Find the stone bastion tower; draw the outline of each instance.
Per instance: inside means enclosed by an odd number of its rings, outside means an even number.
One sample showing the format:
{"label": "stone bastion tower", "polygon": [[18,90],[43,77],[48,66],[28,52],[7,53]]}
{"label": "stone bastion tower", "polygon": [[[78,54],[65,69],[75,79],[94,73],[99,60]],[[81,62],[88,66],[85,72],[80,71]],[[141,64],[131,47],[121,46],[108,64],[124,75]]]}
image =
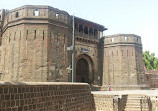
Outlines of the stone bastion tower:
{"label": "stone bastion tower", "polygon": [[24,6],[11,10],[6,13],[6,9],[1,11],[1,19],[0,23],[3,23],[0,33],[2,30],[1,61],[1,73],[2,71],[1,80],[4,81],[67,81],[67,71],[66,69],[71,62],[71,53],[65,50],[67,47],[71,45],[72,29],[70,22],[70,16],[67,12],[48,6],[38,6],[28,5]]}
{"label": "stone bastion tower", "polygon": [[114,90],[125,89],[139,89],[147,87],[144,84],[144,65],[143,61],[142,48],[141,37],[133,34],[116,34],[118,35],[114,35],[106,36],[104,40],[104,53],[103,72],[103,86],[109,84],[111,84]]}

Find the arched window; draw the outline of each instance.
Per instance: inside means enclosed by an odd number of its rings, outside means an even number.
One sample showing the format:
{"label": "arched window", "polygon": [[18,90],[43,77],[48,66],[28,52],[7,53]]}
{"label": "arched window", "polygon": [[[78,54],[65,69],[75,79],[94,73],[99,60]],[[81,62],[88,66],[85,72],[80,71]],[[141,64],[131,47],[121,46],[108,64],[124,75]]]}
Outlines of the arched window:
{"label": "arched window", "polygon": [[34,12],[34,16],[39,16],[39,11],[36,9]]}
{"label": "arched window", "polygon": [[19,13],[17,11],[15,15],[16,18],[19,17]]}

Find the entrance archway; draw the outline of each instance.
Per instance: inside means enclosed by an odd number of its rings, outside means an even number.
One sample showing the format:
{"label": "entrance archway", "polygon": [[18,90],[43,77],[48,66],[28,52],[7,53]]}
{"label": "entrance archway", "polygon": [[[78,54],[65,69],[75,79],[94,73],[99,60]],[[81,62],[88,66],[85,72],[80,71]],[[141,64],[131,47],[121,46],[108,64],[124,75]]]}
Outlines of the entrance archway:
{"label": "entrance archway", "polygon": [[91,57],[86,54],[81,54],[83,55],[79,55],[76,60],[76,79],[75,77],[76,82],[80,82],[89,83],[89,84],[93,83],[94,79],[94,73],[93,62],[91,58]]}
{"label": "entrance archway", "polygon": [[84,82],[88,83],[89,81],[89,69],[88,62],[84,59],[82,58],[77,61],[76,72],[76,82]]}

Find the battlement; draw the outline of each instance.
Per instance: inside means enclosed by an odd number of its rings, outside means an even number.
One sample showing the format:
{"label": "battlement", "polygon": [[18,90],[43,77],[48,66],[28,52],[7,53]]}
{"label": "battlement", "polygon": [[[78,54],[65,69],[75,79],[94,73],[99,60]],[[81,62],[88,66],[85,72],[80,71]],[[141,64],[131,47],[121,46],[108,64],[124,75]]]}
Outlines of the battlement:
{"label": "battlement", "polygon": [[113,35],[105,36],[104,43],[104,45],[117,44],[137,44],[141,45],[142,44],[141,41],[141,37],[137,35],[131,34],[117,34]]}
{"label": "battlement", "polygon": [[34,19],[35,20],[47,20],[47,19],[51,21],[52,20],[59,22],[66,23],[64,24],[69,24],[70,22],[70,16],[67,12],[60,10],[59,9],[48,6],[38,5],[27,5],[20,7],[9,11],[9,13],[5,16],[3,28],[4,26],[5,28],[8,23],[17,22],[19,20],[23,20],[25,19],[30,20]]}

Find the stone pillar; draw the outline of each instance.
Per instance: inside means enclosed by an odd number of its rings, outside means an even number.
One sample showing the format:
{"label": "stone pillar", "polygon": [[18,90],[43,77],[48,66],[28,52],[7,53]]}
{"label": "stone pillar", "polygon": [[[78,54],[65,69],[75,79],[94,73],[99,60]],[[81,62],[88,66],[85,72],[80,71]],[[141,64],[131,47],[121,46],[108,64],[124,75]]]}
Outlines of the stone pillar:
{"label": "stone pillar", "polygon": [[89,27],[87,25],[88,31],[88,39],[89,37]]}
{"label": "stone pillar", "polygon": [[94,32],[94,28],[91,30],[93,30],[93,34],[92,35],[94,39],[95,37]]}
{"label": "stone pillar", "polygon": [[78,35],[79,33],[79,24],[77,24],[77,30],[78,28],[77,33]]}
{"label": "stone pillar", "polygon": [[100,37],[100,31],[98,29],[98,40]]}
{"label": "stone pillar", "polygon": [[150,96],[150,101],[148,101],[149,107],[149,111],[158,111],[158,97],[156,96],[152,96],[151,98]]}
{"label": "stone pillar", "polygon": [[83,37],[84,35],[84,27],[86,26],[83,26]]}
{"label": "stone pillar", "polygon": [[118,107],[119,103],[119,99],[118,95],[115,95],[113,99],[113,111],[119,111],[119,105]]}

